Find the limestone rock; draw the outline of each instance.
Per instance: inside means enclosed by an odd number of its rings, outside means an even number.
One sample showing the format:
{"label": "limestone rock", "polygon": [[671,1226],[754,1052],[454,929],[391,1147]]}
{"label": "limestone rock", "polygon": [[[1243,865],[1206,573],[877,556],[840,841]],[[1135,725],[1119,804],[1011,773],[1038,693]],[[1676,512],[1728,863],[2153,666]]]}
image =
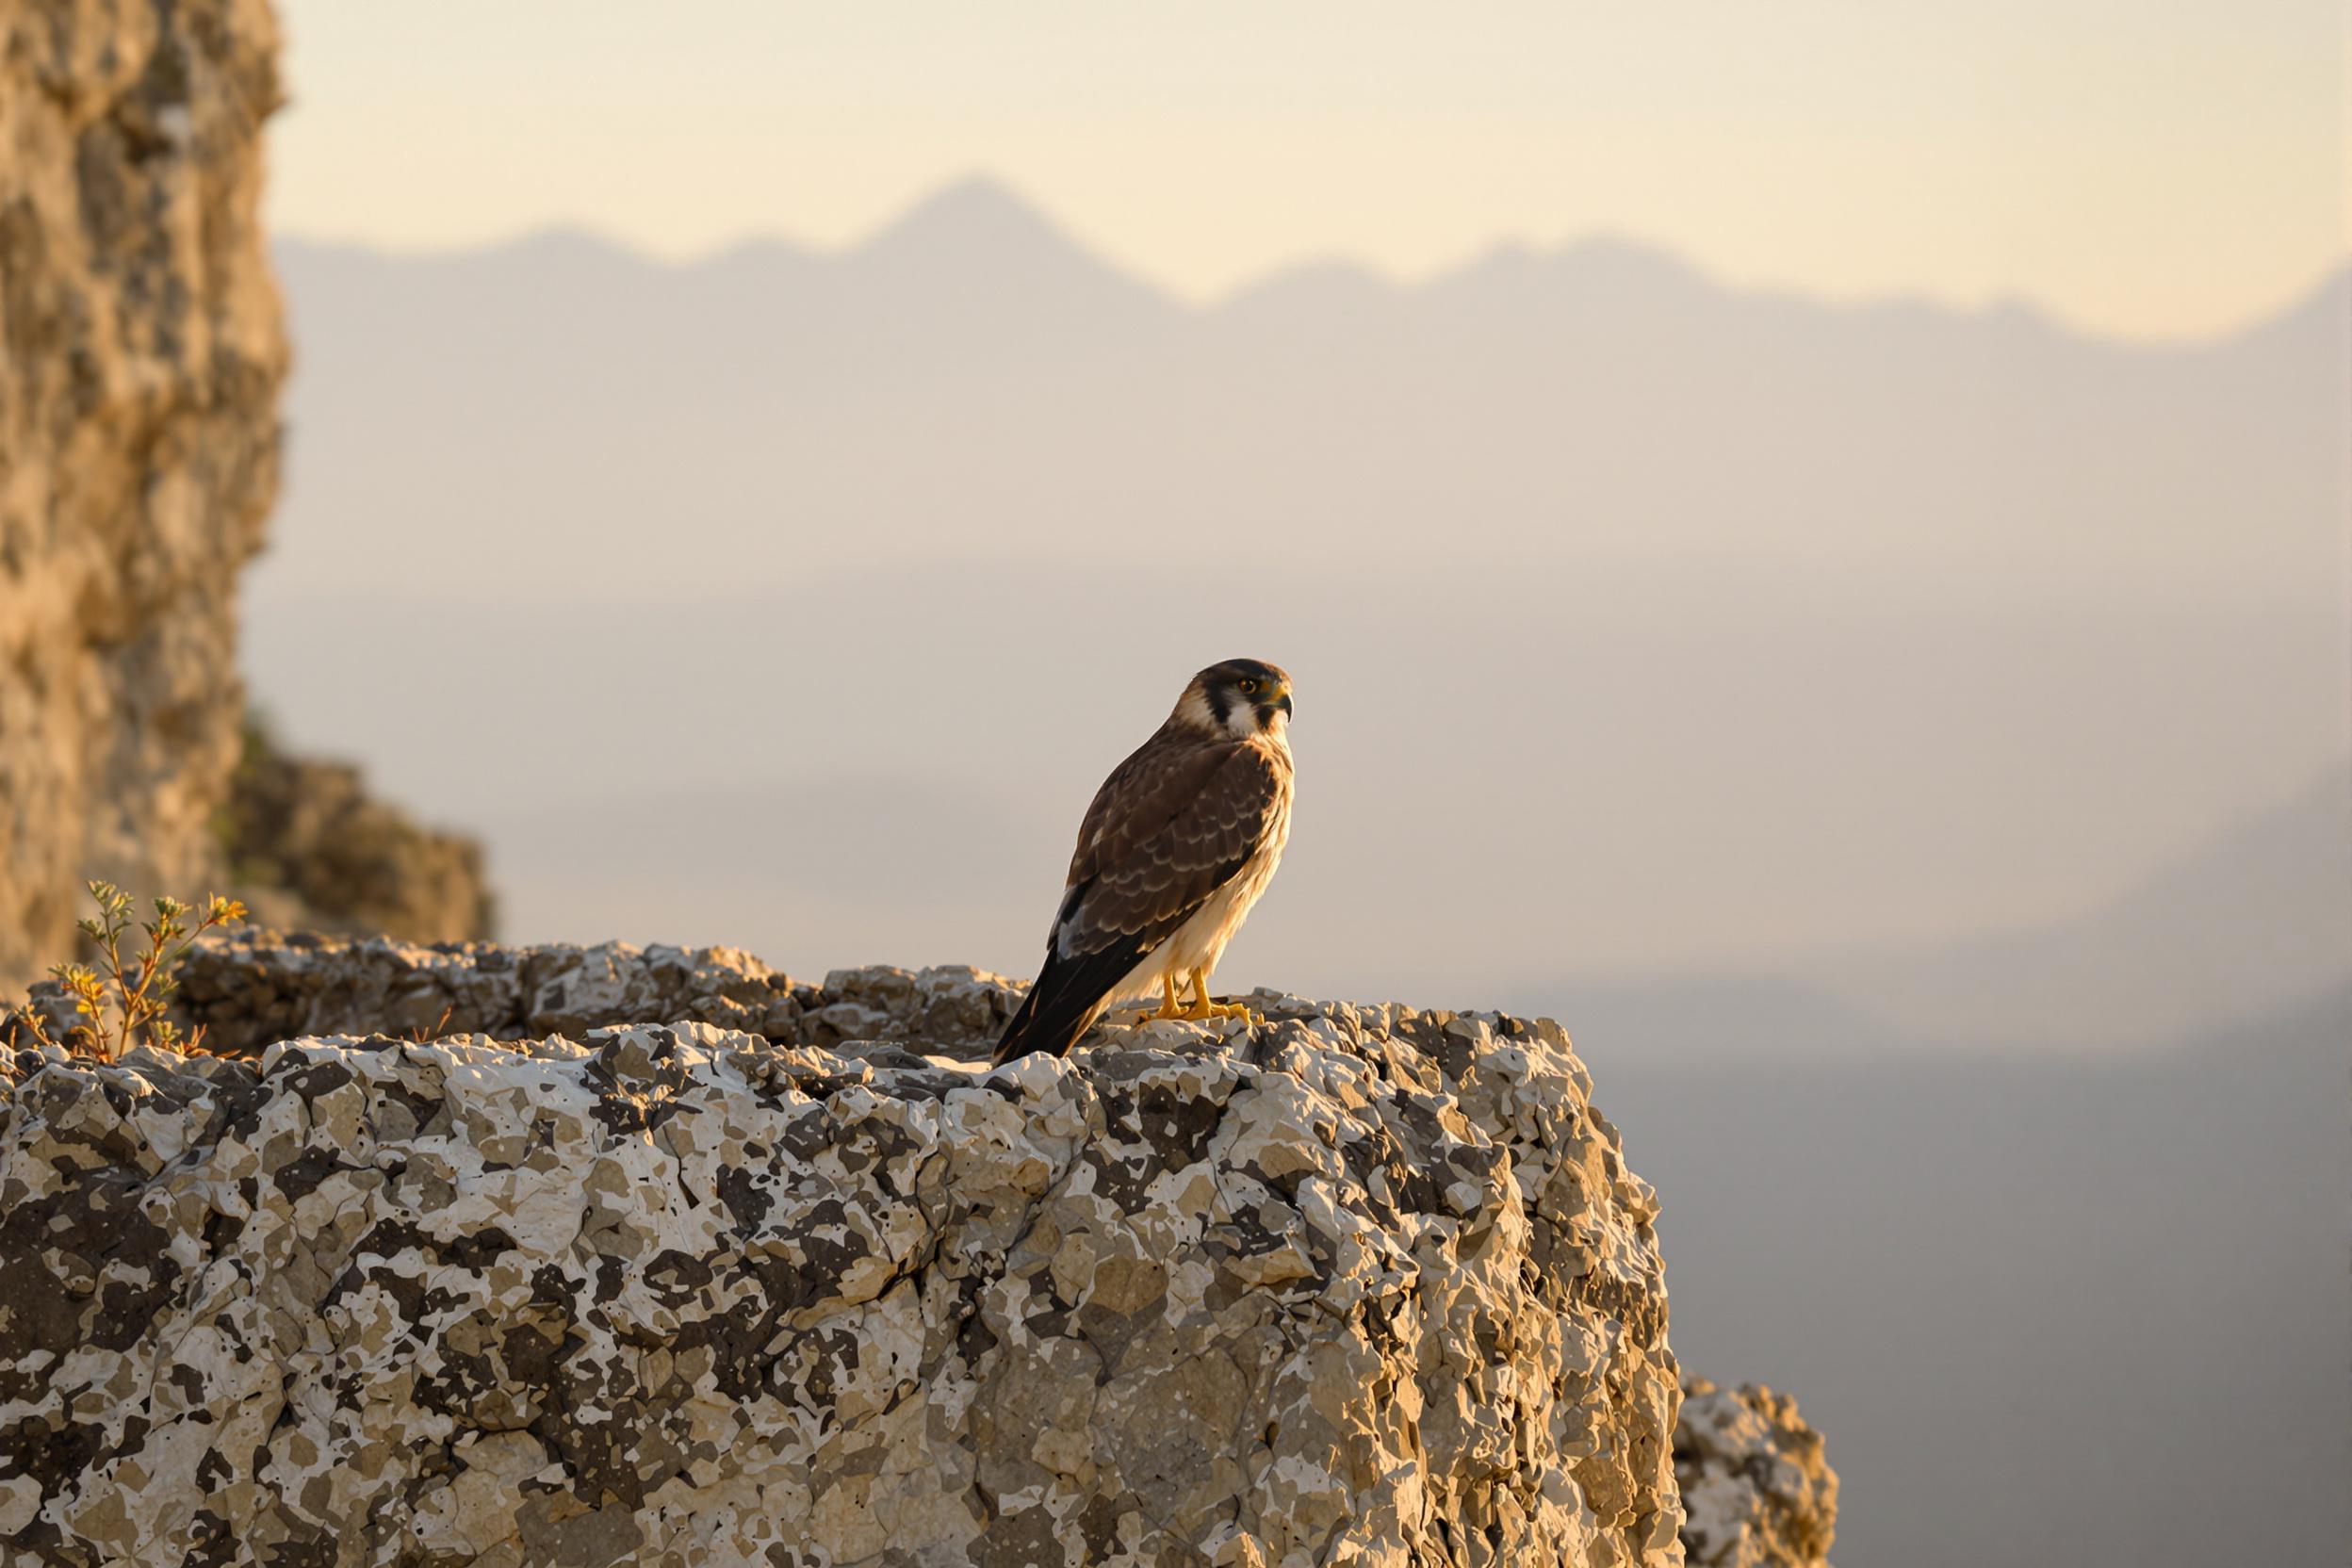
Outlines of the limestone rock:
{"label": "limestone rock", "polygon": [[0,990],[11,990],[70,951],[85,875],[104,875],[144,892],[200,893],[215,864],[212,821],[237,757],[243,700],[234,663],[235,575],[257,546],[278,480],[278,394],[288,354],[258,219],[262,122],[280,104],[275,24],[265,0],[182,0],[168,6],[0,0]]}
{"label": "limestone rock", "polygon": [[552,944],[523,948],[451,943],[425,946],[385,939],[351,940],[243,929],[203,943],[181,971],[180,1019],[187,1027],[204,1026],[208,1049],[233,1054],[253,1053],[280,1040],[306,1035],[481,1034],[506,1040],[636,1022],[709,1022],[780,1044],[831,1046],[849,1039],[919,1039],[952,1055],[984,1054],[1018,1004],[1018,990],[1002,978],[958,965],[909,971],[882,966],[838,972],[817,984],[796,981],[740,949]]}
{"label": "limestone rock", "polygon": [[[860,970],[802,987],[723,949],[416,950],[379,944],[252,949],[288,1014],[462,1002],[476,1032],[433,1043],[311,1037],[237,1059],[134,1054],[114,1064],[0,1051],[0,1557],[58,1562],[541,1563],[1669,1564],[1681,1559],[1672,1444],[1678,1396],[1650,1188],[1629,1170],[1565,1037],[1550,1022],[1262,998],[1265,1024],[1106,1026],[1070,1059],[956,1067],[1003,1017],[1006,987],[974,972]],[[645,1006],[713,1017],[600,1027],[595,1021]]]}
{"label": "limestone rock", "polygon": [[1838,1478],[1826,1463],[1823,1438],[1802,1419],[1794,1399],[1756,1384],[1728,1390],[1694,1377],[1684,1381],[1681,1418],[1674,1436],[1674,1462],[1688,1516],[1681,1532],[1689,1562],[1701,1568],[1825,1568],[1837,1516]]}

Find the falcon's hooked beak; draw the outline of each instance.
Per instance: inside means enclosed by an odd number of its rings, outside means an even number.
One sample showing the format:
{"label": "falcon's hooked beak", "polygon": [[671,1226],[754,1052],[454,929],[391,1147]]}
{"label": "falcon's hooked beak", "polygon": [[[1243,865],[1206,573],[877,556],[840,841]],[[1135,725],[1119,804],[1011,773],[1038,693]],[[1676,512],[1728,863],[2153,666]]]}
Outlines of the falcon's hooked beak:
{"label": "falcon's hooked beak", "polygon": [[1256,705],[1258,722],[1261,729],[1270,729],[1275,726],[1277,713],[1282,715],[1282,721],[1286,725],[1293,711],[1293,701],[1290,687],[1285,683],[1277,688],[1274,696]]}
{"label": "falcon's hooked beak", "polygon": [[1238,741],[1272,732],[1278,735],[1293,711],[1292,685],[1286,671],[1259,660],[1235,659],[1203,669],[1188,684],[1170,716],[1170,721],[1206,734],[1221,734]]}

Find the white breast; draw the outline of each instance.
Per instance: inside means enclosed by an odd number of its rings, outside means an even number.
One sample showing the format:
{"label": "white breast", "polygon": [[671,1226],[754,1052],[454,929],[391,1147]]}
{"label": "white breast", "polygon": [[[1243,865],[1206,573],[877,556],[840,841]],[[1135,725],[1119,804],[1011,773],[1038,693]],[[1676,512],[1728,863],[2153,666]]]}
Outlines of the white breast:
{"label": "white breast", "polygon": [[1173,935],[1134,970],[1114,994],[1121,998],[1152,995],[1159,989],[1163,975],[1173,977],[1181,986],[1193,970],[1213,971],[1226,948],[1271,881],[1286,844],[1294,791],[1286,786],[1277,803],[1269,830],[1256,852],[1238,874],[1217,890]]}
{"label": "white breast", "polygon": [[1195,969],[1213,970],[1274,875],[1286,841],[1288,816],[1286,807],[1276,819],[1275,831],[1238,874],[1217,890],[1171,938],[1162,951],[1168,956],[1165,967],[1181,976]]}

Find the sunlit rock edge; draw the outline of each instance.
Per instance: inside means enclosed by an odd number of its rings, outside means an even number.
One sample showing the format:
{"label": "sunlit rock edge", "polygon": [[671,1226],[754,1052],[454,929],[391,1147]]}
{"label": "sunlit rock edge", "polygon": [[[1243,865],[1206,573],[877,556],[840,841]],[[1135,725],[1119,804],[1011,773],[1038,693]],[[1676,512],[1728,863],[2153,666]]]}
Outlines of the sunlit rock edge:
{"label": "sunlit rock edge", "polygon": [[[109,1065],[33,1050],[0,1052],[0,1542],[55,1561],[576,1562],[1811,1562],[1826,1550],[1835,1493],[1765,1462],[1809,1428],[1719,1413],[1682,1431],[1652,1189],[1630,1170],[1564,1033],[1549,1021],[1257,996],[1264,1023],[1105,1025],[1070,1058],[980,1066],[1019,987],[972,969],[845,971],[807,985],[728,949],[413,947],[257,936],[207,946],[188,966],[187,1012],[230,1057],[138,1053]],[[1707,1533],[1681,1536],[1686,1486]]]}

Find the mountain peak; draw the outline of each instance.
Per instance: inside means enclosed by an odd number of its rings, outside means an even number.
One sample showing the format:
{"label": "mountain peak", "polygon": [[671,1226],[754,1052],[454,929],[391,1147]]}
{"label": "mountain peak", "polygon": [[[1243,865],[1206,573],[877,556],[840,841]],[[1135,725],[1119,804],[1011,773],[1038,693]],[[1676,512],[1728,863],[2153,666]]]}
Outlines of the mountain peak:
{"label": "mountain peak", "polygon": [[841,258],[869,276],[945,298],[1021,298],[1067,311],[1083,298],[1112,308],[1160,307],[1168,303],[1158,292],[1087,249],[1017,192],[992,177],[975,174],[950,184],[923,199]]}
{"label": "mountain peak", "polygon": [[953,182],[919,201],[857,248],[861,256],[886,255],[893,252],[943,250],[998,255],[1018,250],[1076,252],[1081,248],[1035,206],[995,177],[976,173]]}

